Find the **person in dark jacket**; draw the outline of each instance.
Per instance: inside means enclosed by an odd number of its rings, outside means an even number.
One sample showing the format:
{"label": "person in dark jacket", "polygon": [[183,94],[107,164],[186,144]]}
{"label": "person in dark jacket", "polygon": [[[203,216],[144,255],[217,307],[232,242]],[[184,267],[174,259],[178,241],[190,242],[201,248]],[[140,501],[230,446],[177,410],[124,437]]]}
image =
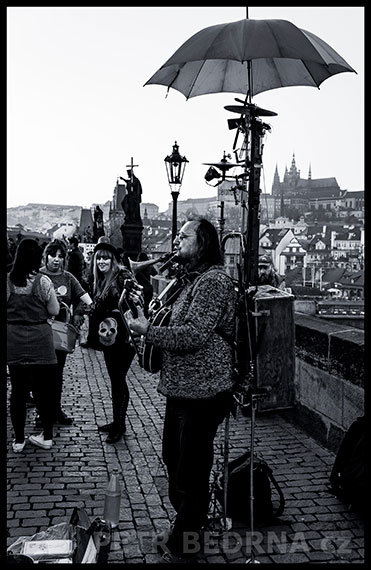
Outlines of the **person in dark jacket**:
{"label": "person in dark jacket", "polygon": [[[169,326],[154,326],[139,308],[137,320],[128,312],[127,318],[130,328],[137,334],[145,336],[146,342],[162,349],[162,364],[158,391],[167,398],[163,436],[163,457],[168,472],[170,501],[176,512],[175,524],[166,539],[161,535],[158,547],[168,554],[184,556],[190,553],[188,540],[197,541],[206,522],[209,505],[209,480],[213,462],[213,444],[218,427],[230,410],[232,402],[232,390],[234,386],[232,341],[234,337],[236,294],[234,283],[224,270],[222,254],[216,229],[207,219],[186,221],[174,241],[176,260],[184,269],[184,288],[173,304]],[[135,302],[135,291],[131,299]]]}
{"label": "person in dark jacket", "polygon": [[277,272],[273,264],[271,256],[266,254],[264,254],[259,256],[258,263],[258,285],[270,285],[276,288],[283,289],[285,288],[284,280]]}
{"label": "person in dark jacket", "polygon": [[[102,242],[95,245],[92,264],[93,280],[93,307],[90,313],[89,326],[88,346],[98,350],[102,350],[108,374],[110,378],[112,403],[113,421],[97,427],[99,431],[108,433],[106,443],[113,444],[120,440],[126,431],[126,414],[130,396],[126,376],[135,354],[135,349],[129,342],[129,336],[121,318],[118,305],[121,294],[128,280],[134,282],[133,273],[119,264],[119,255],[115,247],[109,243]],[[111,319],[106,328],[102,324],[107,319]]]}
{"label": "person in dark jacket", "polygon": [[66,267],[67,272],[68,271],[76,277],[80,284],[83,284],[83,280],[84,272],[86,265],[83,253],[79,248],[79,243],[76,237],[69,238],[70,248],[68,252]]}

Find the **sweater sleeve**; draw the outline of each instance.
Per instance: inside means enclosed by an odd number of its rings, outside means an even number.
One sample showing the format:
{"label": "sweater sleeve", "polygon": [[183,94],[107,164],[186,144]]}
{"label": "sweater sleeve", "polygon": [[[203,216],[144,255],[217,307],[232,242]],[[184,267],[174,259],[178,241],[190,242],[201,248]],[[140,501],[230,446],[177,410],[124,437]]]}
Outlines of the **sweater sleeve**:
{"label": "sweater sleeve", "polygon": [[220,322],[228,305],[232,302],[234,295],[234,289],[231,280],[226,276],[221,273],[211,275],[204,275],[196,286],[186,315],[182,324],[177,324],[170,322],[169,327],[154,326],[150,325],[146,335],[146,340],[155,346],[170,351],[179,352],[192,352],[197,350],[205,344],[210,334],[213,332]]}
{"label": "sweater sleeve", "polygon": [[81,285],[77,279],[74,275],[68,272],[69,277],[71,286],[71,297],[72,303],[74,310],[74,315],[79,315],[84,314],[84,304],[81,298],[86,292]]}

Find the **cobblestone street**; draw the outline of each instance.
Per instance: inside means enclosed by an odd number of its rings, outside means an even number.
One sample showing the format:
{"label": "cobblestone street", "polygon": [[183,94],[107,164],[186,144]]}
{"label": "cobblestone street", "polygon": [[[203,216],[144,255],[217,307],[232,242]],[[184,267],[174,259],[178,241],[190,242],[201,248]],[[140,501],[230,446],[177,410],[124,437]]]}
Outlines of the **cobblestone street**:
{"label": "cobblestone street", "polygon": [[[125,437],[115,445],[105,444],[106,434],[98,432],[96,425],[112,421],[109,381],[101,353],[78,347],[67,359],[63,395],[63,410],[75,419],[72,426],[56,425],[52,451],[44,451],[27,443],[23,453],[15,454],[11,447],[13,433],[8,410],[7,429],[7,467],[8,547],[20,536],[29,536],[58,523],[68,522],[74,507],[84,507],[91,519],[103,516],[104,492],[112,469],[117,466],[122,474],[122,495],[119,527],[114,529],[106,563],[160,563],[161,559],[151,543],[156,533],[168,527],[174,513],[167,497],[167,476],[161,457],[161,441],[165,399],[156,391],[158,376],[144,372],[134,360],[128,375],[130,399]],[[284,420],[284,414],[275,413],[257,415],[255,440],[256,450],[269,464],[285,495],[285,508],[283,514],[269,526],[257,527],[252,538],[247,528],[238,525],[218,536],[210,532],[205,534],[205,551],[197,556],[193,563],[244,563],[250,556],[250,543],[254,546],[255,558],[262,563],[364,563],[364,527],[361,520],[328,491],[328,479],[335,456],[294,425]],[[230,420],[230,459],[235,458],[250,446],[250,419],[238,412],[237,417]],[[35,409],[29,406],[26,427],[26,436],[39,432],[34,423]],[[224,432],[222,425],[215,444],[215,463],[220,463]]]}

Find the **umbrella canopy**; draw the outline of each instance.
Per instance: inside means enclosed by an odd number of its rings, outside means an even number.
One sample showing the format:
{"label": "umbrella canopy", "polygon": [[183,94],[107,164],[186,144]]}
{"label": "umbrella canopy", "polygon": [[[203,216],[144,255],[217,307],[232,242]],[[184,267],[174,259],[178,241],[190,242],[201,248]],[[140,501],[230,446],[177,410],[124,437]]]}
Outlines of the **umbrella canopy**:
{"label": "umbrella canopy", "polygon": [[297,27],[289,21],[273,19],[269,20],[257,20],[245,19],[239,21],[216,25],[203,29],[187,40],[145,84],[159,84],[176,89],[188,98],[210,93],[227,92],[249,94],[250,98],[258,93],[277,88],[298,85],[318,87],[324,80],[338,73],[355,71],[338,53],[322,40],[310,32]]}

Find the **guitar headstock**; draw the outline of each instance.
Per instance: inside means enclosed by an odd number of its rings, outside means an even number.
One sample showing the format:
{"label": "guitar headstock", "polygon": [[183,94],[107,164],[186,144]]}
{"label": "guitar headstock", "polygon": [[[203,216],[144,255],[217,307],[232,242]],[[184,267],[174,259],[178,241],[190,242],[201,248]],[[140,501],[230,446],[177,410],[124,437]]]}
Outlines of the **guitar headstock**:
{"label": "guitar headstock", "polygon": [[127,289],[126,285],[125,281],[125,286],[121,294],[119,302],[119,307],[125,306],[125,310],[130,310],[134,318],[138,318],[138,313],[137,306],[129,297],[129,293],[130,289]]}

